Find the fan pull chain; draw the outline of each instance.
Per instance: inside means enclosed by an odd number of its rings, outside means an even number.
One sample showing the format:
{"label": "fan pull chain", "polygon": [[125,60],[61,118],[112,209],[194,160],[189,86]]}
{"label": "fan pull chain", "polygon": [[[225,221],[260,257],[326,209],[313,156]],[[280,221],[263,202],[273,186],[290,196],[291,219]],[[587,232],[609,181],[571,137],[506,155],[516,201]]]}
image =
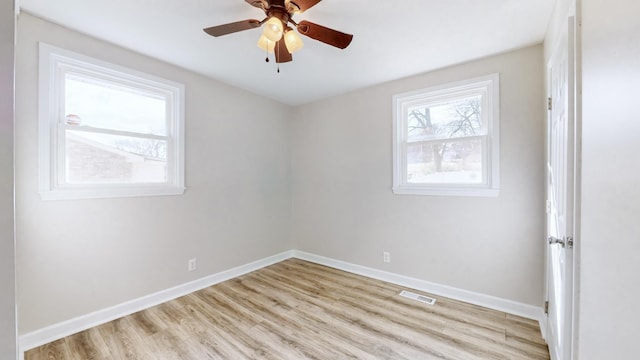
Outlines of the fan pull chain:
{"label": "fan pull chain", "polygon": [[280,63],[278,60],[278,56],[276,55],[280,53],[280,50],[281,42],[279,41],[275,43],[274,53],[276,60],[277,68],[277,72],[279,75],[280,71]]}

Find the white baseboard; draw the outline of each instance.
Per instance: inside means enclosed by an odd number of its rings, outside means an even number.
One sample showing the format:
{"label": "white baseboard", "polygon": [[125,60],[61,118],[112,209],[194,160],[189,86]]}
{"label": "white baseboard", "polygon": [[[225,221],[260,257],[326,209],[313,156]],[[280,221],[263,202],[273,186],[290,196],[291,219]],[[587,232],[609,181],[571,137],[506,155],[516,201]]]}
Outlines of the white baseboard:
{"label": "white baseboard", "polygon": [[285,260],[293,256],[293,251],[288,251],[244,265],[227,270],[168,289],[88,314],[56,324],[19,336],[19,346],[21,356],[26,351],[76,333],[163,303],[216,284]]}
{"label": "white baseboard", "polygon": [[545,318],[544,313],[542,308],[527,304],[461,289],[401,275],[337,260],[308,253],[300,251],[293,250],[293,257],[327,266],[353,273],[422,291],[433,294],[457,300],[523,317],[541,322]]}
{"label": "white baseboard", "polygon": [[19,336],[20,357],[24,359],[24,352],[59,339],[122,317],[160,304],[219,283],[248,273],[293,257],[376,279],[437,295],[458,300],[539,321],[543,330],[544,309],[530,305],[422,280],[349,263],[296,250],[291,250],[276,255],[218,273],[184,284],[88,314],[56,324]]}

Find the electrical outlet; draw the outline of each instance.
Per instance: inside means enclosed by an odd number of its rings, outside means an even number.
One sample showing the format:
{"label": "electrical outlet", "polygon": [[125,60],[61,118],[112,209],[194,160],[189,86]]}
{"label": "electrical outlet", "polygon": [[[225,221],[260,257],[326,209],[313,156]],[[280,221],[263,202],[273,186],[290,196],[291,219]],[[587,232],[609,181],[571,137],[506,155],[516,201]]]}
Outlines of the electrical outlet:
{"label": "electrical outlet", "polygon": [[383,261],[386,263],[390,263],[390,253],[385,251],[384,253],[383,251]]}
{"label": "electrical outlet", "polygon": [[195,271],[197,268],[197,259],[195,258],[188,260],[188,271]]}

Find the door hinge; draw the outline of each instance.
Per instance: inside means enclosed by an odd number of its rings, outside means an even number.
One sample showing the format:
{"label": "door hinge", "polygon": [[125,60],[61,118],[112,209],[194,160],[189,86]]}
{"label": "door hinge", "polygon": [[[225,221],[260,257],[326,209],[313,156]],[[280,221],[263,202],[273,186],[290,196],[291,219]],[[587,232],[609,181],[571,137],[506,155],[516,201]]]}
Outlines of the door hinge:
{"label": "door hinge", "polygon": [[549,236],[547,240],[548,240],[549,245],[553,245],[558,244],[563,248],[573,249],[574,245],[574,241],[573,237],[570,237],[566,236],[562,238],[558,238],[554,236]]}
{"label": "door hinge", "polygon": [[550,96],[548,99],[548,110],[552,110],[552,99]]}
{"label": "door hinge", "polygon": [[548,315],[549,311],[549,301],[545,301],[544,306],[544,313]]}

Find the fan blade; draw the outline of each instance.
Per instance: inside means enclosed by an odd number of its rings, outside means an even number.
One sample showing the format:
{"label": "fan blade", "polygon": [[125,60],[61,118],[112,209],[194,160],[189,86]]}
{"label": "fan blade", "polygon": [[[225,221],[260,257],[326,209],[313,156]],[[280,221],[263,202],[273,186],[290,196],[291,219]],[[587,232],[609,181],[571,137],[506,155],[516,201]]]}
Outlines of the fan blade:
{"label": "fan blade", "polygon": [[256,28],[261,26],[261,21],[253,19],[241,21],[220,25],[211,27],[203,29],[209,35],[217,37],[237,32],[251,29]]}
{"label": "fan blade", "polygon": [[350,44],[353,38],[353,35],[348,34],[337,31],[311,22],[304,20],[297,25],[298,32],[311,38],[339,48],[344,49]]}
{"label": "fan blade", "polygon": [[299,12],[303,12],[312,7],[321,1],[322,0],[292,0],[291,3],[295,4],[296,7],[299,8]]}
{"label": "fan blade", "polygon": [[276,63],[283,63],[292,61],[292,56],[291,54],[286,47],[286,45],[283,37],[282,39],[278,41],[275,45],[274,51],[275,53]]}
{"label": "fan blade", "polygon": [[264,1],[262,0],[245,0],[246,2],[255,7],[260,8],[265,8],[263,7]]}

